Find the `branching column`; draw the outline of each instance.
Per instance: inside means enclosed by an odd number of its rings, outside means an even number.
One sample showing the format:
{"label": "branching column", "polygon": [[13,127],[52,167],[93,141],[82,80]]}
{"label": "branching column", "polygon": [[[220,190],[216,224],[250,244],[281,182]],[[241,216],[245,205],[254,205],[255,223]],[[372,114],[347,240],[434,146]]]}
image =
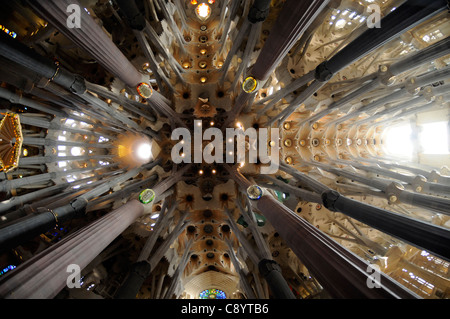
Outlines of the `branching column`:
{"label": "branching column", "polygon": [[0,295],[2,298],[25,299],[45,299],[52,298],[58,294],[64,287],[70,274],[67,270],[69,265],[78,265],[82,270],[97,256],[118,236],[139,217],[144,213],[144,205],[137,200],[131,200],[131,201],[63,240],[59,243],[49,248],[23,264],[7,277],[5,281],[0,287]]}
{"label": "branching column", "polygon": [[[67,270],[69,265],[78,265],[82,270],[129,226],[148,210],[145,205],[133,199],[126,204],[108,214],[44,251],[20,266],[5,279],[0,287],[0,297],[4,298],[31,299],[35,298],[44,299],[53,298],[66,285],[69,274]],[[189,166],[187,166],[175,174],[157,185],[154,189],[156,196],[161,195],[181,179],[181,177]]]}
{"label": "branching column", "polygon": [[67,10],[69,6],[74,4],[79,6],[79,8],[84,8],[78,0],[38,0],[34,1],[30,1],[31,6],[47,21],[55,27],[69,39],[79,47],[83,49],[93,57],[107,70],[116,76],[131,88],[135,88],[142,81],[143,77],[112,41],[105,32],[90,15],[83,9],[80,10],[81,22],[80,20],[81,28],[67,28],[67,21],[69,17]]}
{"label": "branching column", "polygon": [[277,121],[281,124],[303,103],[315,93],[329,82],[335,74],[359,59],[379,48],[404,32],[418,25],[422,22],[439,13],[446,9],[446,1],[442,0],[438,0],[431,2],[423,0],[409,0],[404,3],[395,10],[382,19],[381,23],[384,27],[368,29],[345,47],[330,59],[317,66],[316,71],[315,79],[305,91],[300,94],[296,100],[278,115],[267,123],[271,125]]}
{"label": "branching column", "polygon": [[[254,79],[260,83],[264,83],[268,79],[270,75],[287,53],[294,45],[320,12],[326,7],[329,1],[312,0],[304,1],[288,0],[284,5],[282,10],[269,37],[266,42],[257,60],[250,73]],[[229,116],[231,121],[242,112],[247,102],[256,91],[256,86],[252,92],[244,92],[238,97],[234,107]],[[241,97],[243,95],[246,97]]]}
{"label": "branching column", "polygon": [[[381,273],[381,289],[370,289],[367,284],[370,274],[368,270],[369,264],[347,250],[269,195],[265,195],[258,200],[252,201],[252,205],[264,214],[264,215],[297,256],[333,297],[338,298],[416,298],[418,297],[387,276]],[[234,169],[229,169],[230,173],[241,188],[246,189],[252,185],[244,176]]]}

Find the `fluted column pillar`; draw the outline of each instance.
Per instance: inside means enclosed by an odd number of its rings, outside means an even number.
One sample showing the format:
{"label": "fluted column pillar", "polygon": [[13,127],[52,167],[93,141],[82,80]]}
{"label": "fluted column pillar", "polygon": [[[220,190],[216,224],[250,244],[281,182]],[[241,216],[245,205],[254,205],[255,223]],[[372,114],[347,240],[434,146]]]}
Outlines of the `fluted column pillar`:
{"label": "fluted column pillar", "polygon": [[267,123],[271,125],[275,122],[283,123],[299,106],[330,81],[334,75],[349,65],[376,49],[387,43],[401,34],[446,9],[446,1],[442,0],[438,0],[431,2],[424,0],[408,0],[381,20],[383,28],[372,28],[367,30],[346,46],[330,59],[317,66],[316,71],[315,79],[303,93],[277,116],[272,120]]}
{"label": "fluted column pillar", "polygon": [[268,245],[258,228],[256,220],[251,208],[252,207],[250,202],[247,197],[246,204],[247,202],[247,212],[238,199],[235,203],[240,210],[252,233],[256,244],[258,248],[258,255],[259,259],[257,265],[260,273],[266,281],[270,288],[274,298],[279,299],[295,299],[295,296],[294,296],[282,274],[281,268],[276,261],[273,260]]}
{"label": "fluted column pillar", "polygon": [[49,248],[28,261],[16,269],[6,280],[0,287],[0,297],[10,299],[45,299],[52,298],[58,294],[65,286],[69,275],[67,271],[68,265],[78,265],[82,270],[97,256],[118,236],[139,217],[144,213],[144,205],[137,200],[131,200],[131,201],[63,240],[60,243]]}
{"label": "fluted column pillar", "polygon": [[289,0],[286,1],[268,38],[251,72],[254,77],[261,82],[265,82],[273,71],[310,25],[321,11],[326,7],[329,1],[313,0],[303,1]]}
{"label": "fluted column pillar", "polygon": [[[14,270],[3,282],[0,286],[0,297],[4,298],[27,299],[40,299],[53,298],[66,285],[69,274],[67,270],[69,265],[78,265],[82,270],[128,227],[147,210],[145,205],[133,198],[126,204],[90,224],[34,257]],[[187,166],[175,174],[157,185],[154,189],[156,196],[160,195],[165,192],[177,182],[189,167]]]}
{"label": "fluted column pillar", "polygon": [[[303,33],[307,29],[314,19],[325,7],[329,1],[312,0],[304,1],[288,0],[284,5],[270,35],[265,44],[255,64],[250,72],[251,76],[259,83],[264,83],[286,55],[288,51],[292,48]],[[250,92],[242,91],[229,115],[230,121],[234,120],[235,117],[241,113],[246,104],[256,92],[257,86]],[[254,13],[260,11],[254,8]]]}
{"label": "fluted column pillar", "polygon": [[189,259],[192,255],[194,251],[191,251],[191,247],[193,242],[192,238],[186,245],[184,248],[184,252],[182,256],[180,261],[178,263],[177,269],[172,277],[172,281],[165,295],[165,299],[171,299],[172,297],[176,292],[177,287],[180,283],[180,279],[189,261]]}
{"label": "fluted column pillar", "polygon": [[[43,213],[32,216],[23,221],[20,221],[4,228],[0,229],[0,246],[3,248],[16,246],[28,239],[50,230],[57,225],[68,221],[76,217],[81,217],[85,213],[87,204],[90,200],[103,194],[113,187],[119,185],[138,174],[142,169],[151,169],[161,161],[157,161],[139,168],[134,169],[117,177],[111,179],[82,195],[77,198],[69,204]],[[61,172],[67,175],[68,172]]]}
{"label": "fluted column pillar", "polygon": [[[173,242],[184,230],[188,224],[184,222],[187,215],[188,214],[184,213],[178,223],[170,234],[149,259],[145,259],[139,260],[132,266],[132,270],[116,295],[116,299],[134,299],[144,282],[170,247]],[[133,267],[138,267],[139,272],[135,271]]]}
{"label": "fluted column pillar", "polygon": [[[143,77],[112,41],[101,27],[97,23],[83,8],[84,8],[78,0],[36,0],[29,3],[42,17],[56,28],[69,39],[79,47],[83,49],[91,55],[101,65],[108,71],[116,76],[131,88],[136,88],[137,85],[142,82]],[[67,28],[67,20],[69,16],[67,12],[67,7],[74,4],[78,5],[80,9],[80,19],[81,28]]]}
{"label": "fluted column pillar", "polygon": [[[370,275],[368,271],[369,264],[341,246],[305,220],[301,218],[269,195],[265,195],[258,200],[251,201],[252,205],[264,214],[264,215],[297,256],[333,297],[338,298],[419,298],[417,296],[384,274],[380,274],[381,278],[381,289],[371,289],[366,285]],[[233,169],[229,169],[230,173],[241,188],[246,189],[252,185],[242,174]]]}

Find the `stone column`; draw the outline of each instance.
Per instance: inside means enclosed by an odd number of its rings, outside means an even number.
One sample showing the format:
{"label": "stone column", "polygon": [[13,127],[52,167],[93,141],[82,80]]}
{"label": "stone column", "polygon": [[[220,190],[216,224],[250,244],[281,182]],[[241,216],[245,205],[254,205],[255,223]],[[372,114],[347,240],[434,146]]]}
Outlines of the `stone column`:
{"label": "stone column", "polygon": [[303,1],[289,0],[286,1],[256,62],[251,72],[254,77],[261,82],[265,82],[273,71],[310,25],[321,11],[326,7],[329,1],[313,0]]}
{"label": "stone column", "polygon": [[150,258],[139,260],[131,267],[133,268],[117,293],[116,298],[119,299],[134,299],[144,282],[170,247],[173,242],[184,230],[188,224],[184,222],[187,215],[185,212],[174,229],[165,240],[158,248]]}
{"label": "stone column", "polygon": [[[417,296],[384,274],[380,274],[381,278],[381,289],[370,289],[367,284],[370,275],[368,263],[344,248],[330,238],[269,195],[264,195],[258,200],[251,200],[252,205],[264,214],[264,215],[301,261],[321,283],[330,295],[336,298],[419,298]],[[232,177],[243,190],[253,185],[240,173],[234,169],[228,168]]]}
{"label": "stone column", "polygon": [[259,260],[257,264],[260,273],[266,281],[270,288],[273,296],[276,299],[296,299],[286,281],[282,275],[281,268],[276,261],[273,261],[270,250],[266,241],[258,228],[256,219],[251,209],[252,207],[250,202],[246,196],[247,212],[239,200],[236,200],[236,204],[248,225],[249,228],[253,236],[258,249]]}
{"label": "stone column", "polygon": [[[0,243],[1,247],[13,247],[18,245],[28,239],[32,238],[57,226],[58,224],[66,222],[74,218],[83,216],[86,210],[86,207],[89,201],[103,194],[113,187],[121,184],[131,178],[135,177],[142,169],[150,169],[160,162],[157,161],[139,168],[135,169],[107,181],[75,199],[70,204],[51,210],[35,215],[4,228],[0,229]],[[65,174],[71,174],[68,172],[61,172]],[[85,171],[91,169],[82,169]],[[24,179],[18,179],[19,182]]]}
{"label": "stone column", "polygon": [[172,297],[176,292],[177,287],[180,283],[180,279],[186,267],[190,257],[191,257],[193,253],[194,252],[190,250],[193,242],[192,238],[186,245],[184,248],[184,252],[179,262],[176,270],[173,276],[172,277],[172,281],[165,295],[165,299],[171,299]]}
{"label": "stone column", "polygon": [[[82,270],[128,227],[146,212],[146,206],[137,200],[133,199],[126,204],[108,214],[64,239],[60,242],[37,255],[10,273],[0,286],[0,297],[18,299],[43,299],[55,297],[67,283],[70,273],[67,266],[76,265]],[[161,195],[180,180],[182,176],[189,166],[187,166],[175,174],[157,185],[154,189],[156,196]]]}
{"label": "stone column", "polygon": [[[88,52],[101,65],[108,71],[116,76],[131,88],[136,88],[137,85],[142,82],[143,77],[112,41],[111,39],[92,17],[82,8],[84,8],[78,0],[36,0],[29,3],[42,17],[78,46]],[[80,12],[81,18],[81,28],[67,28],[67,21],[68,17],[67,8],[73,4],[77,5],[81,8]]]}
{"label": "stone column", "polygon": [[446,9],[446,1],[442,0],[438,0],[431,3],[425,0],[409,0],[404,3],[381,20],[382,28],[372,28],[367,30],[346,46],[330,59],[317,66],[316,71],[315,79],[305,91],[292,103],[273,120],[267,124],[271,125],[278,120],[281,125],[297,108],[332,79],[334,75],[344,68],[395,38],[426,20]]}
{"label": "stone column", "polygon": [[240,278],[240,284],[248,299],[256,299],[255,293],[249,284],[247,280],[246,276],[244,272],[241,268],[238,260],[231,243],[228,241],[226,242],[229,248],[228,252],[233,265]]}
{"label": "stone column", "polygon": [[77,265],[80,269],[84,268],[97,256],[118,236],[139,217],[144,213],[144,205],[137,200],[131,200],[126,204],[101,218],[39,254],[20,266],[13,272],[6,279],[0,287],[0,297],[8,299],[46,299],[55,297],[66,285],[71,269],[68,273],[68,266],[73,265]]}

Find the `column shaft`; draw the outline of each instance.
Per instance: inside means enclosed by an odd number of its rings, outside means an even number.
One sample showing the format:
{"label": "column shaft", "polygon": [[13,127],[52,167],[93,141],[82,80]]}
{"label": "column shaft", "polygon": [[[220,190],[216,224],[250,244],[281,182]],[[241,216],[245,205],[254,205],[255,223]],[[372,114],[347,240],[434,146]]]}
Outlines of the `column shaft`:
{"label": "column shaft", "polygon": [[83,49],[96,59],[100,65],[123,81],[129,87],[134,88],[142,81],[143,77],[118,48],[112,41],[105,32],[85,10],[80,9],[81,19],[81,28],[67,28],[67,21],[68,17],[67,10],[68,6],[75,4],[82,8],[84,8],[78,0],[41,0],[29,2],[31,5],[42,17],[56,28],[69,39],[79,47]]}
{"label": "column shaft", "polygon": [[9,276],[5,280],[0,287],[0,295],[2,298],[25,299],[47,299],[55,297],[65,286],[70,272],[67,271],[69,265],[78,265],[82,270],[97,256],[118,236],[139,217],[144,213],[144,205],[136,200],[131,200],[126,204],[64,239],[60,242],[34,257],[20,266]]}
{"label": "column shaft", "polygon": [[[367,282],[370,275],[367,271],[369,264],[341,246],[323,233],[270,196],[264,196],[256,201],[252,201],[252,205],[263,213],[291,249],[332,296],[336,298],[416,298],[418,297],[387,276],[381,273],[381,289],[368,289]],[[251,184],[243,175],[236,171],[229,170],[235,180],[242,188],[247,189]]]}
{"label": "column shaft", "polygon": [[313,0],[302,1],[292,0],[286,1],[264,46],[252,70],[252,75],[261,82],[265,82],[273,71],[310,25],[321,11],[325,8],[329,1]]}

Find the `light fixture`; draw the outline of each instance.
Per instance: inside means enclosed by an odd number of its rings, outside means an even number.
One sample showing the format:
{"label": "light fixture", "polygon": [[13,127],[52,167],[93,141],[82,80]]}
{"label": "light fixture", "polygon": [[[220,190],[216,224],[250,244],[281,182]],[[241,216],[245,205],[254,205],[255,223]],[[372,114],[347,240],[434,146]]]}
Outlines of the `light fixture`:
{"label": "light fixture", "polygon": [[73,156],[81,156],[83,154],[84,150],[82,148],[78,147],[73,147],[71,150],[72,157]]}
{"label": "light fixture", "polygon": [[208,0],[209,5],[210,4],[214,4],[215,2],[215,0]]}
{"label": "light fixture", "polygon": [[291,147],[292,145],[292,140],[291,139],[287,139],[284,141],[284,145],[287,147]]}
{"label": "light fixture", "polygon": [[337,29],[341,29],[344,28],[347,23],[348,22],[344,19],[341,19],[337,21],[335,25]]}
{"label": "light fixture", "polygon": [[384,150],[389,154],[394,156],[407,158],[411,158],[413,153],[414,149],[412,138],[413,131],[410,123],[405,125],[391,126],[384,132],[383,141]]}
{"label": "light fixture", "polygon": [[258,200],[262,197],[263,193],[263,191],[260,187],[256,185],[251,185],[253,186],[248,187],[247,192],[248,198],[251,200]]}
{"label": "light fixture", "polygon": [[198,1],[196,0],[191,0],[191,4],[193,5],[197,5],[198,3]]}
{"label": "light fixture", "polygon": [[146,83],[140,83],[137,87],[137,91],[139,95],[143,98],[147,99],[151,97],[153,93],[153,91],[150,85]]}
{"label": "light fixture", "polygon": [[205,77],[201,77],[200,82],[202,83],[206,83],[207,82],[207,78]]}
{"label": "light fixture", "polygon": [[419,135],[419,141],[421,148],[422,154],[431,154],[440,155],[444,154],[446,155],[450,153],[448,143],[449,138],[448,121],[442,121],[440,122],[427,123],[421,125],[421,129]]}
{"label": "light fixture", "polygon": [[245,93],[251,93],[255,91],[257,87],[258,83],[258,82],[255,78],[251,77],[247,77],[244,81],[242,87]]}
{"label": "light fixture", "polygon": [[196,13],[200,19],[205,20],[209,18],[211,14],[211,9],[207,4],[203,3],[202,3],[198,5],[196,9]]}
{"label": "light fixture", "polygon": [[139,201],[144,204],[148,204],[152,202],[155,198],[156,195],[154,191],[150,189],[145,189],[147,190],[142,191],[139,196]]}
{"label": "light fixture", "polygon": [[145,143],[141,144],[137,147],[136,154],[139,159],[146,161],[150,160],[152,155],[151,146],[149,143]]}

